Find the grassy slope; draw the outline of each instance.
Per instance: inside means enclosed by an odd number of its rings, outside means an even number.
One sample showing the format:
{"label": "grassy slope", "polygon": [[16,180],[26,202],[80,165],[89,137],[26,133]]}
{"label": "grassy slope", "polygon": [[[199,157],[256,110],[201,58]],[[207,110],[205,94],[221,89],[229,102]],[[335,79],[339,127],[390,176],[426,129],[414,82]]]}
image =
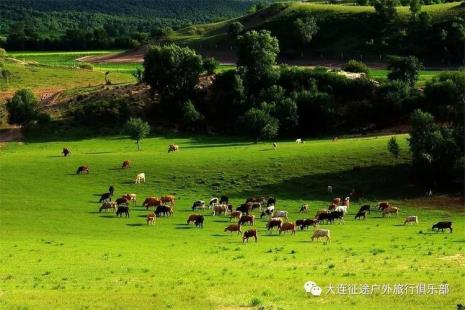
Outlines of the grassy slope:
{"label": "grassy slope", "polygon": [[[46,92],[53,92],[65,89],[87,86],[100,85],[104,84],[104,72],[100,70],[90,70],[66,67],[54,66],[32,65],[8,62],[4,65],[13,74],[6,89],[3,80],[0,89],[0,98],[9,96],[17,90],[23,88],[29,88],[38,94]],[[113,72],[110,77],[114,84],[134,82],[134,78],[130,75],[126,73]]]}
{"label": "grassy slope", "polygon": [[[335,143],[322,140],[298,144],[281,142],[275,152],[268,144],[253,145],[238,139],[165,137],[143,140],[143,151],[137,153],[133,142],[118,137],[76,141],[16,144],[11,143],[0,149],[0,233],[4,236],[0,241],[1,308],[138,308],[233,309],[248,305],[254,297],[271,309],[335,309],[378,309],[393,306],[404,309],[427,309],[450,308],[463,301],[464,271],[464,214],[455,212],[450,202],[440,208],[438,199],[429,203],[419,198],[424,191],[413,188],[408,181],[404,164],[408,157],[405,136],[399,136],[403,155],[395,164],[386,151],[387,137],[339,140]],[[223,217],[207,216],[204,230],[195,229],[185,224],[193,200],[225,193],[236,206],[252,193],[277,195],[279,209],[290,210],[292,220],[304,217],[297,214],[298,206],[304,201],[310,203],[312,216],[317,208],[325,207],[332,196],[325,191],[328,184],[335,186],[335,195],[343,195],[353,187],[364,190],[370,203],[386,199],[402,209],[400,218],[383,218],[375,211],[365,222],[355,222],[352,216],[361,203],[353,203],[344,225],[322,225],[330,229],[334,240],[329,244],[309,242],[310,232],[297,232],[297,236],[270,236],[264,230],[265,221],[258,221],[259,242],[242,245],[238,236],[223,234],[223,228],[230,222]],[[178,199],[174,218],[158,218],[154,228],[144,225],[145,210],[138,206],[133,209],[130,219],[119,219],[110,214],[97,214],[97,194],[105,192],[109,184],[114,184],[118,195],[127,192],[137,193],[140,203],[144,196],[176,192]],[[311,279],[325,287],[330,284],[436,283],[446,282],[452,287],[448,296],[340,296],[306,297],[303,291],[303,283]],[[442,219],[452,219],[455,223],[455,233],[431,233],[430,224]],[[405,215],[419,214],[419,227],[400,225]],[[84,163],[90,164],[90,175],[75,176],[75,168]],[[135,174],[144,171],[148,183],[136,186],[131,182]],[[172,155],[165,152],[169,143],[180,143],[181,151]],[[68,159],[58,155],[65,144],[74,152]],[[131,158],[134,167],[122,172],[120,162]],[[355,164],[363,168],[358,173],[352,170]]]}
{"label": "grassy slope", "polygon": [[[281,21],[308,13],[312,13],[316,16],[324,15],[341,16],[347,15],[348,16],[375,12],[372,6],[356,6],[352,4],[340,4],[336,5],[321,3],[298,2],[288,3],[288,7],[281,11],[267,13],[266,10],[252,15],[247,15],[240,18],[214,23],[190,26],[173,33],[170,35],[170,39],[176,42],[194,45],[209,43],[222,39],[226,36],[229,25],[234,21],[239,21],[244,24],[246,28],[254,28],[261,27],[265,24],[277,21]],[[458,8],[460,2],[447,3],[423,6],[422,11],[429,12],[432,16],[434,20],[444,19],[448,16],[454,16],[460,13],[463,14],[463,9]],[[403,18],[407,18],[409,14],[409,7],[398,7],[399,15]]]}

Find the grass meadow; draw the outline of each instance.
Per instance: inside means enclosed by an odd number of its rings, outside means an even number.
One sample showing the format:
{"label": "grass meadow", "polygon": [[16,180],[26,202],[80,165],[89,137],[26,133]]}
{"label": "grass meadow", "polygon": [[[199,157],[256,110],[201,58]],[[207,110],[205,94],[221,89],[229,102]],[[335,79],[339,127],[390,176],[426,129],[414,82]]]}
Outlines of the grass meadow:
{"label": "grass meadow", "polygon": [[[410,183],[406,135],[396,137],[401,145],[401,157],[394,161],[386,151],[387,136],[346,139],[308,141],[303,144],[281,141],[275,151],[269,143],[253,144],[238,138],[165,136],[146,139],[142,143],[142,151],[138,152],[133,141],[120,137],[106,137],[90,139],[57,139],[51,142],[39,140],[4,144],[0,149],[0,309],[236,309],[247,307],[266,309],[377,309],[393,307],[400,309],[454,309],[456,304],[465,302],[465,244],[463,203],[441,195],[425,200],[423,190]],[[352,202],[344,224],[320,225],[331,230],[332,242],[310,242],[311,231],[297,231],[296,236],[271,234],[265,230],[265,220],[258,220],[255,226],[259,235],[258,243],[242,244],[240,237],[222,232],[230,220],[223,216],[212,217],[208,211],[196,211],[206,215],[205,227],[201,230],[185,224],[194,200],[226,194],[235,207],[251,195],[276,195],[277,209],[290,211],[290,221],[313,216],[318,208],[326,208],[331,197],[346,195],[353,187],[364,191],[364,200]],[[398,284],[449,284],[448,295],[382,295],[351,295],[327,294],[327,286],[345,284]],[[131,218],[117,218],[111,213],[98,213],[98,195],[105,192],[110,184],[115,185],[117,197],[127,192],[139,195],[137,205],[131,208]],[[177,198],[174,216],[158,218],[154,226],[145,225],[146,211],[140,206],[145,196],[175,193]],[[401,209],[399,217],[383,218],[374,210],[365,221],[355,221],[353,216],[363,202],[373,204],[385,199]],[[431,225],[440,220],[453,220],[453,234],[431,232]],[[324,289],[321,297],[312,297],[303,292],[303,284],[311,279]],[[403,226],[403,219],[408,215],[419,215],[420,224]],[[146,172],[147,183],[135,185],[132,180],[138,172]],[[76,167],[89,164],[90,175],[75,175]],[[167,146],[171,143],[180,144],[180,152],[167,154]],[[299,206],[304,202],[310,205],[309,215],[298,214]],[[59,155],[65,145],[73,152],[67,159]],[[132,168],[120,170],[121,161],[132,160]],[[334,186],[334,194],[326,193],[327,184]]]}

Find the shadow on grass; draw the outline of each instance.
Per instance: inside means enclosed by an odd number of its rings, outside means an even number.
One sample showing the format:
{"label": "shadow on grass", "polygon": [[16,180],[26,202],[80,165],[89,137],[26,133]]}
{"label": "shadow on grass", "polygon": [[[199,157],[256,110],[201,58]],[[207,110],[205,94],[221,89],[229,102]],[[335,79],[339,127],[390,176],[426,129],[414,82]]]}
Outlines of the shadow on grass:
{"label": "shadow on grass", "polygon": [[105,151],[102,151],[98,152],[89,152],[83,153],[81,154],[88,155],[94,155],[103,154],[114,153],[112,152]]}
{"label": "shadow on grass", "polygon": [[133,227],[139,227],[145,225],[141,223],[129,223],[125,225]]}
{"label": "shadow on grass", "polygon": [[98,217],[105,218],[118,218],[114,215],[101,215]]}

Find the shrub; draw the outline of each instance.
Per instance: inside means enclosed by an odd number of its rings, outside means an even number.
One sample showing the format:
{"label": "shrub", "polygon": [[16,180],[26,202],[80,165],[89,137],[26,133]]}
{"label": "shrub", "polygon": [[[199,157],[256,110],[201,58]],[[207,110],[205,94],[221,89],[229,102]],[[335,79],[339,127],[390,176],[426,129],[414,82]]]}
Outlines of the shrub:
{"label": "shrub", "polygon": [[214,74],[217,67],[218,67],[219,63],[215,58],[211,57],[203,60],[203,68],[206,72],[206,73],[210,75]]}
{"label": "shrub", "polygon": [[391,137],[388,143],[387,147],[389,152],[396,158],[398,158],[400,154],[400,148],[395,137]]}
{"label": "shrub", "polygon": [[14,124],[24,125],[29,123],[37,119],[38,113],[38,100],[32,92],[31,90],[25,89],[17,91],[13,97],[7,101],[6,108],[9,114],[9,123]]}
{"label": "shrub", "polygon": [[279,128],[279,124],[278,120],[272,117],[265,111],[256,108],[252,108],[243,115],[240,119],[240,126],[244,132],[254,138],[257,143],[260,138],[273,138],[277,136]]}
{"label": "shrub", "polygon": [[344,71],[358,73],[363,73],[367,76],[369,76],[369,69],[367,65],[362,62],[361,62],[354,60],[350,60],[344,65],[343,69]]}
{"label": "shrub", "polygon": [[79,63],[78,66],[79,68],[89,70],[93,70],[94,68],[94,66],[92,64],[88,63]]}
{"label": "shrub", "polygon": [[105,98],[82,102],[70,109],[69,113],[75,122],[83,125],[99,127],[111,126],[115,128],[119,127],[130,117],[131,113],[128,105],[126,101],[121,99],[113,100],[109,100]]}

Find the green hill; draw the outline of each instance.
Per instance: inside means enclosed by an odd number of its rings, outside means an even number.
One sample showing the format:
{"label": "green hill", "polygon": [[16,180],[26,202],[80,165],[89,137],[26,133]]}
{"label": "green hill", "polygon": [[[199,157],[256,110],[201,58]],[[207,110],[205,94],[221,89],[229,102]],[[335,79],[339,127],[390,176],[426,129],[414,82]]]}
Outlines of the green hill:
{"label": "green hill", "polygon": [[[311,16],[316,19],[319,28],[318,32],[312,41],[305,49],[306,54],[312,54],[313,56],[338,58],[343,57],[356,57],[374,55],[381,53],[376,47],[370,47],[367,41],[380,39],[376,32],[377,22],[374,8],[370,6],[357,6],[353,4],[332,4],[301,2],[292,2],[288,3],[275,3],[266,8],[255,13],[238,18],[220,22],[190,26],[179,30],[171,34],[169,39],[180,44],[186,44],[201,50],[208,51],[220,49],[227,53],[232,50],[233,41],[227,30],[233,22],[239,22],[243,24],[245,30],[267,29],[279,38],[282,54],[295,57],[300,49],[296,45],[296,39],[293,32],[293,23],[298,18],[304,19]],[[452,2],[443,4],[423,5],[422,12],[428,13],[431,18],[431,31],[439,31],[448,27],[454,22],[456,18],[465,16],[465,7],[458,2]],[[396,7],[399,17],[396,27],[399,32],[407,30],[410,13],[408,7]],[[399,42],[391,43],[384,48],[383,52],[402,53],[405,46],[394,46]],[[437,47],[429,44],[425,49],[433,50]],[[395,36],[395,30],[390,34]],[[437,58],[441,56],[433,55]]]}

